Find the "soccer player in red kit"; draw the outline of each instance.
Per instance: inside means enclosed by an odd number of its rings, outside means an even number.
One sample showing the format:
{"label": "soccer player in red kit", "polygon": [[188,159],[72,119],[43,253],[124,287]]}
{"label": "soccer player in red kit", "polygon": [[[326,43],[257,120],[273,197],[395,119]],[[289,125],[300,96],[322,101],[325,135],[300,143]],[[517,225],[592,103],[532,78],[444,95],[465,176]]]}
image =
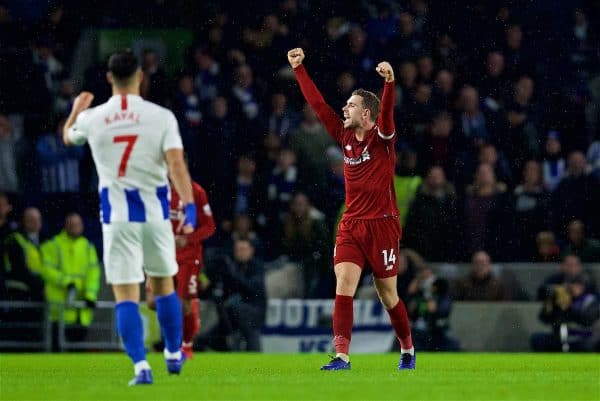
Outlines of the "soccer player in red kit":
{"label": "soccer player in red kit", "polygon": [[[196,229],[190,234],[175,234],[176,258],[179,269],[175,277],[176,290],[182,304],[183,323],[182,351],[188,360],[193,356],[192,346],[194,337],[200,330],[200,319],[198,298],[198,279],[203,263],[203,251],[202,242],[214,234],[216,227],[206,192],[198,183],[192,182],[194,201],[198,212]],[[171,188],[170,218],[174,232],[178,227],[183,216],[179,196],[172,185]],[[152,309],[153,303],[152,288],[147,285],[147,303]]]}
{"label": "soccer player in red kit", "polygon": [[375,69],[385,82],[381,101],[371,92],[361,89],[355,90],[343,108],[343,121],[326,102],[302,64],[305,55],[301,48],[288,51],[288,60],[293,69],[303,95],[335,141],[341,145],[344,156],[345,196],[346,210],[339,224],[334,251],[334,267],[336,278],[336,293],[333,315],[333,330],[336,355],[322,370],[350,370],[349,350],[353,320],[353,298],[359,283],[362,269],[367,265],[371,267],[377,292],[382,303],[386,309],[401,346],[401,355],[398,369],[414,369],[416,361],[406,309],[397,292],[398,254],[401,231],[393,181],[395,168],[395,146],[396,137],[393,115],[395,93],[394,72],[389,62],[380,62]]}

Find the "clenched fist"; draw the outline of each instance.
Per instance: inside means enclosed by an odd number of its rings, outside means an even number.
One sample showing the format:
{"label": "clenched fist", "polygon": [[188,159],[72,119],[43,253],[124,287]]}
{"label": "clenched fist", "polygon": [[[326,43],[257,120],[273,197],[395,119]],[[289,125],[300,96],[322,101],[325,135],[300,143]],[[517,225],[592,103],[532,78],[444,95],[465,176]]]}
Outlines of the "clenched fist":
{"label": "clenched fist", "polygon": [[389,62],[383,61],[385,62],[381,62],[377,65],[376,70],[380,76],[384,78],[386,82],[390,82],[394,81],[394,72],[392,67]]}
{"label": "clenched fist", "polygon": [[302,62],[305,56],[302,48],[296,48],[291,50],[289,50],[287,56],[288,56],[288,60],[293,69],[297,68]]}

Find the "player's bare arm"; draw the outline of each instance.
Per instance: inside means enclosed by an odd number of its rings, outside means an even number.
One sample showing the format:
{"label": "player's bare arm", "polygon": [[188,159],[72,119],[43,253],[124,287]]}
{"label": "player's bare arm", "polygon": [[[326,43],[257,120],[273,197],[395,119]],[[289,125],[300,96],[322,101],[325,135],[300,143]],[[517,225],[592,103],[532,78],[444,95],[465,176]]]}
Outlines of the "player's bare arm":
{"label": "player's bare arm", "polygon": [[385,82],[392,82],[395,80],[394,75],[394,71],[390,63],[386,61],[382,61],[384,62],[381,62],[377,65],[376,70],[379,75],[385,79]]}
{"label": "player's bare arm", "polygon": [[[169,176],[177,192],[180,196],[181,201],[185,207],[188,205],[194,205],[194,200],[191,182],[191,178],[184,159],[182,149],[170,149],[165,152],[165,156],[168,166]],[[194,228],[193,224],[186,224],[191,216],[186,216],[186,219],[182,220],[177,230],[178,233],[189,234],[193,232]],[[193,220],[194,222],[197,216],[193,216]]]}
{"label": "player's bare arm", "polygon": [[94,95],[92,93],[84,91],[82,92],[75,98],[72,109],[65,123],[63,130],[63,140],[65,144],[69,145],[71,144],[68,138],[68,131],[74,124],[79,114],[85,110],[88,109],[94,99]]}
{"label": "player's bare arm", "polygon": [[288,60],[293,69],[295,69],[302,64],[303,59],[304,60],[305,56],[304,52],[302,48],[296,48],[289,51],[288,52]]}

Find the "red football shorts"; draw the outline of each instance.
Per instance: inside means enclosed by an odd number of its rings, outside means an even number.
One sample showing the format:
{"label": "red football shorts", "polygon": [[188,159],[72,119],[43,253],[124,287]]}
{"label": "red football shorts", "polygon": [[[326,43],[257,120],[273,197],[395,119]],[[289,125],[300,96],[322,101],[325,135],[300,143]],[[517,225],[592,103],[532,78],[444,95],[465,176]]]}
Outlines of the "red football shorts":
{"label": "red football shorts", "polygon": [[201,264],[199,260],[195,259],[195,260],[179,264],[179,268],[175,278],[176,290],[179,297],[183,299],[189,299],[197,297],[198,293],[198,278],[201,268]]}
{"label": "red football shorts", "polygon": [[342,220],[339,224],[334,251],[334,265],[343,262],[353,262],[363,269],[368,265],[372,270],[374,278],[385,278],[397,275],[398,269],[399,247],[402,231],[398,217],[365,220],[355,219]]}

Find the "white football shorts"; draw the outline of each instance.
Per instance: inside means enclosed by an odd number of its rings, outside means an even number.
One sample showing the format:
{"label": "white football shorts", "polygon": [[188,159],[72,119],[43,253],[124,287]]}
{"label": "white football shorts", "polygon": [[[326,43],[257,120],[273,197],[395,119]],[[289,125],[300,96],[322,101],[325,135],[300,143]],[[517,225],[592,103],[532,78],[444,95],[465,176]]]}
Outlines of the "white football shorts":
{"label": "white football shorts", "polygon": [[175,275],[178,270],[175,253],[175,243],[170,220],[140,223],[134,222],[115,222],[108,224],[103,224],[103,246],[104,266],[107,283],[112,284],[123,284],[140,283],[145,281],[145,274],[156,277],[167,277]]}

